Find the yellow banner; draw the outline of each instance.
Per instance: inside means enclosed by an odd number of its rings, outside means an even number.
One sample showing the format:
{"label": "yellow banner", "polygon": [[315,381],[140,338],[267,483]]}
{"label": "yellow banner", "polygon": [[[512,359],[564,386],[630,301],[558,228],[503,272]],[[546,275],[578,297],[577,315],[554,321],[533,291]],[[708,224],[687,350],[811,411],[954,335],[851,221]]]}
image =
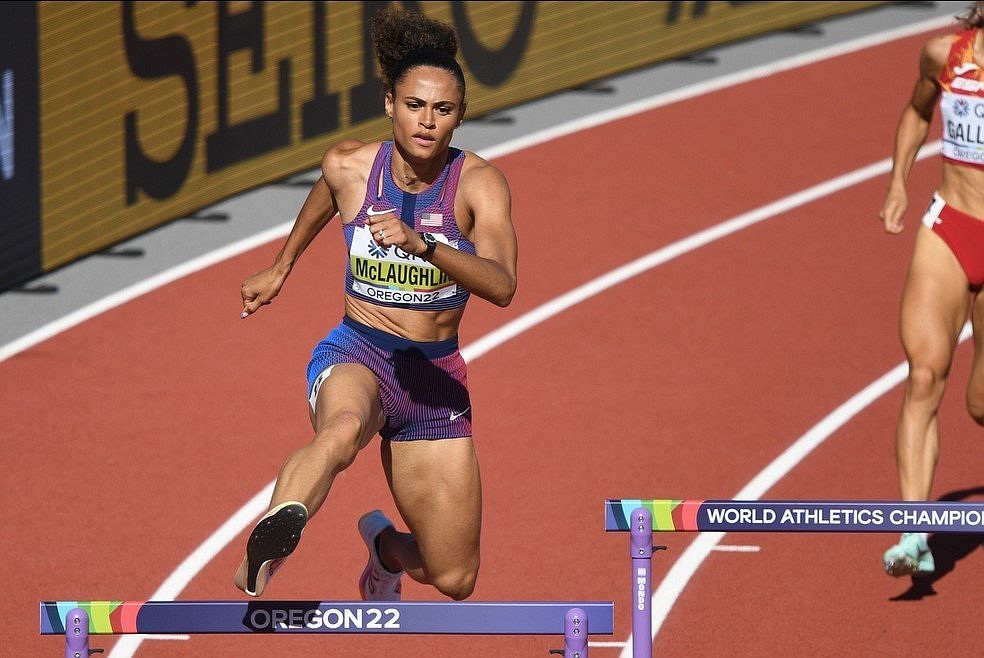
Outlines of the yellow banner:
{"label": "yellow banner", "polygon": [[[360,2],[44,2],[38,5],[42,268],[48,270],[236,194],[316,166],[326,147],[343,136],[365,140],[382,139],[388,134],[376,64],[368,34],[368,10],[380,3]],[[430,2],[406,3],[456,26],[461,44],[459,59],[466,73],[470,117],[475,117],[574,86],[739,39],[869,7],[876,2]]]}

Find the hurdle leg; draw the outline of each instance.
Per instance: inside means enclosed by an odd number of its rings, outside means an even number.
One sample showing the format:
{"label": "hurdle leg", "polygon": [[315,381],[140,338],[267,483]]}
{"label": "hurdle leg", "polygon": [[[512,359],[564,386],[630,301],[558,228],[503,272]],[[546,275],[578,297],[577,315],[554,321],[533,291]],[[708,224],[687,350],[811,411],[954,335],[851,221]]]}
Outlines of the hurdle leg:
{"label": "hurdle leg", "polygon": [[651,597],[652,583],[652,555],[653,551],[652,536],[652,514],[647,508],[635,508],[631,515],[630,542],[630,553],[632,565],[632,593],[633,611],[632,624],[633,646],[633,658],[653,658]]}
{"label": "hurdle leg", "polygon": [[65,649],[65,658],[88,658],[90,654],[89,647],[89,623],[88,614],[82,608],[73,608],[68,613],[66,618],[65,629],[66,644]]}
{"label": "hurdle leg", "polygon": [[588,658],[588,638],[589,634],[588,617],[584,610],[580,608],[572,608],[565,616],[565,635],[564,658]]}

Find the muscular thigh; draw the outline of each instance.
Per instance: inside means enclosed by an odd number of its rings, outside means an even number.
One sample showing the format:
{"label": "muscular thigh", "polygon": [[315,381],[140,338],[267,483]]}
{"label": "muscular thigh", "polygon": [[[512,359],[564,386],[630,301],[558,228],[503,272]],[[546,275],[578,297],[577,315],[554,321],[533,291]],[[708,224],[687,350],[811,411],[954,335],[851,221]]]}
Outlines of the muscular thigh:
{"label": "muscular thigh", "polygon": [[458,568],[477,568],[479,559],[482,501],[479,467],[472,438],[383,442],[383,462],[396,505],[416,540],[425,565],[432,572]]}
{"label": "muscular thigh", "polygon": [[966,277],[955,257],[944,242],[928,228],[920,226],[912,259],[904,288],[901,307],[901,334],[903,346],[910,361],[924,362],[928,365],[943,366],[948,365],[961,328],[967,317],[970,299]]}
{"label": "muscular thigh", "polygon": [[383,419],[379,398],[378,385],[374,374],[365,367],[359,364],[342,363],[333,366],[320,383],[311,415],[312,424],[316,433],[342,418],[352,418],[357,419],[362,429],[358,447],[364,447],[372,438],[382,425]]}

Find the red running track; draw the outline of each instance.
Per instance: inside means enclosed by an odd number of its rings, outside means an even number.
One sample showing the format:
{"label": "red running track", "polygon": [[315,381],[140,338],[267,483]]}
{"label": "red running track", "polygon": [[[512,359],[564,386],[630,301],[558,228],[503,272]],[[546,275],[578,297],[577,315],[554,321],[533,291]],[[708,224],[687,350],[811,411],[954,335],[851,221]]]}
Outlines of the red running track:
{"label": "red running track", "polygon": [[[472,361],[470,371],[477,439],[486,490],[483,569],[473,600],[615,600],[617,632],[613,642],[630,636],[627,535],[603,533],[603,501],[608,498],[729,498],[833,410],[902,361],[896,326],[898,300],[919,214],[940,174],[937,157],[914,167],[909,228],[901,237],[885,236],[877,219],[886,176],[875,176],[682,255],[579,303]],[[245,322],[239,320],[238,289],[243,276],[267,264],[278,245],[270,244],[175,282],[82,324],[0,364],[0,422],[5,438],[5,531],[0,540],[8,655],[60,655],[60,640],[36,635],[39,600],[148,598],[197,546],[271,481],[283,459],[308,437],[303,374],[311,346],[341,315],[342,239],[334,226],[310,250],[276,303]],[[898,114],[911,86],[921,35],[747,82],[583,131],[497,159],[512,183],[521,251],[519,292],[508,310],[473,301],[461,332],[463,345],[601,275],[721,222],[887,158]],[[683,589],[657,635],[655,655],[968,655],[980,649],[981,541],[941,544],[943,572],[927,593],[882,573],[879,559],[891,535],[730,535],[722,544],[759,547],[755,552],[712,552]],[[373,444],[343,477],[267,595],[279,599],[353,599],[364,558],[355,519],[376,505],[394,515]],[[897,497],[892,436],[901,388],[897,386],[853,417],[764,494],[766,498],[889,499]],[[186,640],[144,640],[138,656],[458,656],[475,652],[475,637],[198,636]],[[970,346],[961,345],[942,415],[944,438],[935,496],[967,490],[982,497],[981,433],[961,409]],[[238,599],[231,581],[245,540],[242,532],[179,593],[182,599]],[[492,638],[498,656],[540,656],[561,643],[555,637]],[[670,549],[654,560],[657,584],[697,535],[658,535]],[[404,598],[432,600],[431,590],[407,582]],[[593,647],[592,656],[617,657],[619,648]],[[116,638],[93,638],[93,646],[112,647]]]}

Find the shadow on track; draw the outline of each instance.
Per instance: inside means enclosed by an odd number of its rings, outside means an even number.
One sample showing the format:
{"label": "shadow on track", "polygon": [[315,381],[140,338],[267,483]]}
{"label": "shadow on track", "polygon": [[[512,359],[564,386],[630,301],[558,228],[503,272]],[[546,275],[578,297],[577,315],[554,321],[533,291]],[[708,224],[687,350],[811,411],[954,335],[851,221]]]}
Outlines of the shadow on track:
{"label": "shadow on track", "polygon": [[[933,585],[956,569],[957,562],[965,558],[979,548],[984,546],[984,533],[967,533],[965,534],[935,534],[929,538],[928,543],[935,559],[936,570],[932,575],[921,577],[912,577],[910,588],[901,594],[890,599],[892,601],[917,601],[927,596],[937,595]],[[945,494],[938,500],[949,502],[963,500],[976,496],[984,496],[984,486],[961,490]]]}

